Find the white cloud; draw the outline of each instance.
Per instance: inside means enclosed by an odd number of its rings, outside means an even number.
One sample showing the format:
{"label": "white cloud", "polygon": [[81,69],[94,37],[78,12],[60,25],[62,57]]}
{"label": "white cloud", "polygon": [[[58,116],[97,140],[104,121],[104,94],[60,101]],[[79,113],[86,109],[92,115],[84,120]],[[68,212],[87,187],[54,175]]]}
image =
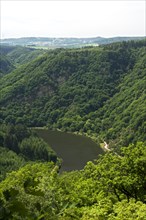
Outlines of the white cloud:
{"label": "white cloud", "polygon": [[101,36],[105,37],[118,36],[145,36],[145,1],[113,1],[107,0],[109,1],[1,1],[1,33],[3,38],[11,37],[34,36],[61,37],[88,37]]}

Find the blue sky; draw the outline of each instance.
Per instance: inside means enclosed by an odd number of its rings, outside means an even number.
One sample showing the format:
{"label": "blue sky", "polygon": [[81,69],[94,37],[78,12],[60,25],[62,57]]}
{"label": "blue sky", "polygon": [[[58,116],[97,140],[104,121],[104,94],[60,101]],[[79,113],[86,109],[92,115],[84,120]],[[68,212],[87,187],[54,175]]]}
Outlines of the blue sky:
{"label": "blue sky", "polygon": [[16,1],[10,0],[12,1],[1,0],[1,38],[18,37],[29,37],[33,36],[38,37],[93,37],[100,36],[104,37],[123,36],[142,36],[146,35],[145,28],[145,0],[134,0],[110,1],[112,0],[102,1],[97,0],[95,1],[61,1],[63,0],[55,1],[25,1],[18,0]]}

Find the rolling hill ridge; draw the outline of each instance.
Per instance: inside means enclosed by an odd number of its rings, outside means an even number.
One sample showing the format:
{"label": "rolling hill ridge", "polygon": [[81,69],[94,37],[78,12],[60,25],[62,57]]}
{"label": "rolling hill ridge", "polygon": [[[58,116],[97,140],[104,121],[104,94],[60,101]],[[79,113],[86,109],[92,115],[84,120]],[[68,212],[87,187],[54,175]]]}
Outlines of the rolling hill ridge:
{"label": "rolling hill ridge", "polygon": [[146,40],[140,41],[133,41],[117,43],[96,47],[90,47],[78,49],[57,49],[52,51],[48,51],[42,56],[24,65],[19,66],[16,70],[3,77],[2,77],[0,86],[1,92],[1,114],[2,122],[18,124],[21,123],[31,127],[36,126],[46,126],[51,129],[59,129],[67,131],[85,133],[91,136],[99,142],[104,139],[110,143],[111,147],[126,145],[132,142],[142,141],[146,141],[145,130],[146,113],[145,109],[146,103],[146,76],[145,72],[146,68],[145,64],[146,57],[145,52]]}
{"label": "rolling hill ridge", "polygon": [[63,38],[39,37],[29,37],[15,38],[1,39],[1,44],[4,45],[17,46],[15,45],[33,47],[35,48],[36,47],[53,48],[51,49],[58,48],[75,48],[87,46],[91,46],[91,45],[95,46],[99,45],[112,43],[117,42],[133,40],[141,40],[145,38],[146,37],[140,37],[136,36],[138,37],[116,37],[108,38],[100,37],[82,38]]}

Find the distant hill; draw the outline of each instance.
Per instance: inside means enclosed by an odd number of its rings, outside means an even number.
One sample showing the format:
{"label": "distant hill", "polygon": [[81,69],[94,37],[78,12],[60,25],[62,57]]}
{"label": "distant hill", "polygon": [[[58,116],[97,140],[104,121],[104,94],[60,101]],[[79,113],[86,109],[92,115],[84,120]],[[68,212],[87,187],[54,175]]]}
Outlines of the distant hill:
{"label": "distant hill", "polygon": [[42,56],[37,58],[29,63],[19,67],[14,71],[3,77],[0,82],[0,90],[1,96],[0,100],[1,108],[1,122],[18,124],[21,123],[30,126],[47,126],[51,129],[59,129],[73,132],[77,131],[81,133],[85,133],[99,141],[105,140],[110,143],[110,146],[117,146],[127,145],[132,142],[140,141],[146,141],[145,129],[146,113],[146,59],[145,49],[146,47],[146,40],[141,41],[134,41],[110,44],[104,46],[75,49],[59,49],[48,51]]}
{"label": "distant hill", "polygon": [[43,54],[45,52],[42,50],[38,50],[31,48],[24,47],[20,46],[12,46],[4,45],[0,45],[0,54],[6,56],[16,65],[20,64],[24,64],[31,61],[37,57],[38,56]]}
{"label": "distant hill", "polygon": [[3,39],[1,40],[1,44],[14,45],[26,46],[31,47],[41,47],[46,48],[44,47],[51,48],[67,48],[89,46],[95,46],[99,45],[112,43],[117,42],[133,40],[139,40],[145,38],[143,37],[121,37],[105,38],[101,37],[87,38],[54,38],[36,37],[28,37],[24,38],[15,38]]}
{"label": "distant hill", "polygon": [[14,65],[13,64],[9,58],[4,55],[1,55],[0,53],[0,77],[6,74],[11,72],[11,71],[15,69]]}
{"label": "distant hill", "polygon": [[34,59],[40,55],[41,55],[45,52],[42,50],[36,50],[36,49],[19,46],[18,46],[0,45],[0,76],[2,76],[9,73],[13,70],[17,68],[20,65],[30,62]]}

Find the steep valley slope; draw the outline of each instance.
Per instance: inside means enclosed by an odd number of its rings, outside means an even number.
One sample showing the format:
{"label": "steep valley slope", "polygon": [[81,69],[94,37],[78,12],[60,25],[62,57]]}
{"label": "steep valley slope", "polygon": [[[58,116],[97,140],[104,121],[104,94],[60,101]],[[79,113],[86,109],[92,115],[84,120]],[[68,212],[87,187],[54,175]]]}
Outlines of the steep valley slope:
{"label": "steep valley slope", "polygon": [[60,129],[66,131],[85,133],[92,137],[99,142],[104,140],[108,142],[111,147],[126,145],[133,142],[142,141],[146,141],[146,57],[145,51],[146,45],[146,41],[133,41],[117,43],[95,47],[88,47],[77,49],[58,49],[47,52],[28,63],[18,66],[15,70],[1,78],[0,85],[1,123],[25,124],[30,127],[35,127],[46,126],[51,129]]}

